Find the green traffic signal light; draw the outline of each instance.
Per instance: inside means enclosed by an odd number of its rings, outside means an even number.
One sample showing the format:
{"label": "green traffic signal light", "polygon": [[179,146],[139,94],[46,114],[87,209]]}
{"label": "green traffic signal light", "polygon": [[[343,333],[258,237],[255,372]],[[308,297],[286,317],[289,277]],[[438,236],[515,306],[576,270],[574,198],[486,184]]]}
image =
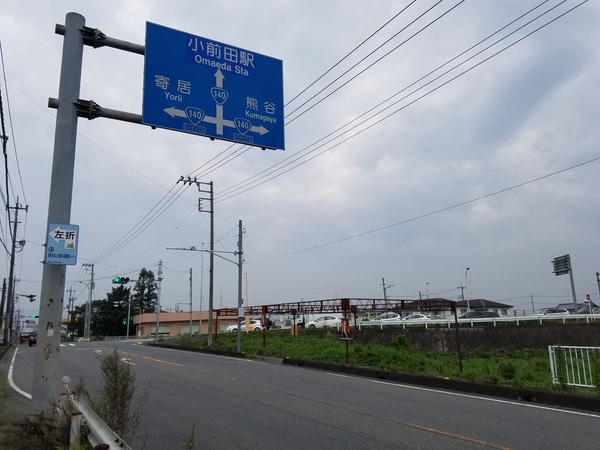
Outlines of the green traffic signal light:
{"label": "green traffic signal light", "polygon": [[113,284],[127,284],[130,280],[130,278],[126,277],[114,277],[112,281]]}

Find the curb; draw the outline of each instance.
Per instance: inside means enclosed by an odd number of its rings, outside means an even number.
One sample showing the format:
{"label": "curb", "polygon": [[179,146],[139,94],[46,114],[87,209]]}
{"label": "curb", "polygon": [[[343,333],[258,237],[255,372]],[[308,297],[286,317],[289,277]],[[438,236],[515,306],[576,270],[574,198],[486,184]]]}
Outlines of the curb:
{"label": "curb", "polygon": [[[488,396],[509,400],[518,401],[550,406],[596,412],[600,412],[600,397],[595,397],[576,394],[528,389],[502,385],[494,385],[408,373],[387,371],[343,364],[287,358],[277,358],[285,365],[308,368],[388,381],[408,384],[430,388]],[[186,351],[241,358],[247,358],[246,354],[233,351],[208,349],[204,348],[188,348],[176,345],[149,343],[147,345]]]}
{"label": "curb", "polygon": [[574,394],[528,389],[502,385],[493,385],[460,380],[397,372],[391,372],[369,368],[317,361],[309,361],[285,358],[282,364],[347,374],[364,377],[403,383],[431,388],[489,396],[510,400],[528,402],[537,404],[582,410],[587,411],[600,412],[600,397],[596,397]]}

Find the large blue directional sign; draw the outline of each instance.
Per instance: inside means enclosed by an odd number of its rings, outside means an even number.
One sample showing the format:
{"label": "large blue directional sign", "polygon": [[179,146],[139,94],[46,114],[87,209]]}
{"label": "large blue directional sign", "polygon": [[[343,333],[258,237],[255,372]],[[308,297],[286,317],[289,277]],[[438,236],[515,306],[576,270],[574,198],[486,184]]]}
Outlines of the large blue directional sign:
{"label": "large blue directional sign", "polygon": [[284,149],[283,96],[282,61],[240,48],[148,22],[146,26],[146,36],[143,105],[142,120],[144,124],[271,149]]}

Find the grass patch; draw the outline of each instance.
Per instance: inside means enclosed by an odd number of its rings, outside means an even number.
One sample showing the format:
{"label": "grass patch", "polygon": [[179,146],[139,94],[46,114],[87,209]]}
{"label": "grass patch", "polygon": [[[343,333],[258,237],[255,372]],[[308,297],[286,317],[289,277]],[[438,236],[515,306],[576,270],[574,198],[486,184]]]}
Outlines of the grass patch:
{"label": "grass patch", "polygon": [[[408,344],[404,335],[399,335],[388,345],[374,343],[362,344],[355,341],[349,346],[349,364],[394,372],[402,372],[457,379],[490,384],[515,386],[529,389],[558,390],[582,393],[590,395],[600,395],[600,391],[563,385],[553,385],[548,354],[546,350],[526,349],[512,352],[500,351],[472,351],[463,355],[463,371],[460,372],[457,355],[443,352],[424,352],[412,347]],[[298,336],[292,336],[289,331],[271,330],[267,332],[263,347],[263,332],[242,333],[242,350],[248,357],[267,356],[329,362],[346,364],[345,342],[339,340],[337,332],[333,330],[308,330],[301,330]],[[231,351],[235,351],[237,344],[237,334],[219,334],[212,348]],[[193,347],[206,347],[206,336],[182,339],[182,345]],[[596,371],[600,372],[600,359]]]}

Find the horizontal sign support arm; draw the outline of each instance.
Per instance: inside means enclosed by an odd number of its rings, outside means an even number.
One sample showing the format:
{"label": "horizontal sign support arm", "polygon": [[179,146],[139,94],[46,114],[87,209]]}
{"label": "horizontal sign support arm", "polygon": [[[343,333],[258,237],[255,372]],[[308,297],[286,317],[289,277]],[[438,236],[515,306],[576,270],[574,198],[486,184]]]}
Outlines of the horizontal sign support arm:
{"label": "horizontal sign support arm", "polygon": [[[135,44],[130,42],[109,37],[104,34],[100,30],[84,26],[84,27],[80,29],[82,36],[85,45],[91,46],[95,48],[104,47],[110,47],[125,51],[142,55],[145,55],[145,45]],[[65,25],[56,24],[55,29],[55,34],[64,35],[65,31]]]}
{"label": "horizontal sign support arm", "polygon": [[[75,104],[78,116],[86,118],[90,120],[101,117],[128,122],[138,124],[142,124],[142,115],[106,108],[102,107],[92,100],[87,100],[79,99]],[[49,98],[48,105],[51,108],[58,109],[59,100],[55,98]]]}

